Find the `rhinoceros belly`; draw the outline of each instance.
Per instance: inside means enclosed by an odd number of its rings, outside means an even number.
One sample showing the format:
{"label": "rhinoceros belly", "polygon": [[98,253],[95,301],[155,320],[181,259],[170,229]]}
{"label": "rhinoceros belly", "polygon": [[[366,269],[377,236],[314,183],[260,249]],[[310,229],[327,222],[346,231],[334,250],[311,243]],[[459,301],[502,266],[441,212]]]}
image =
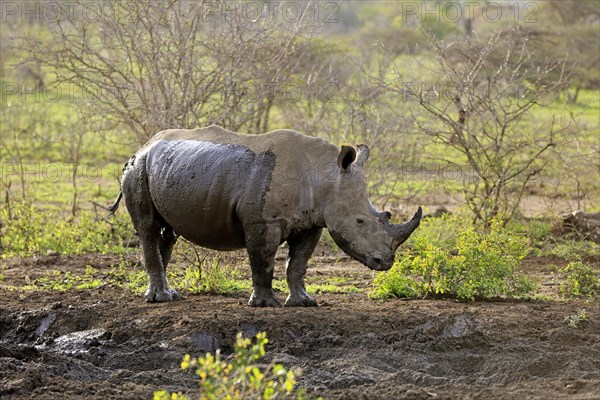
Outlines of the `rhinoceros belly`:
{"label": "rhinoceros belly", "polygon": [[244,225],[248,223],[255,223],[261,221],[264,196],[268,189],[274,160],[268,161],[264,154],[256,154],[244,146],[191,140],[160,140],[148,150],[146,166],[150,192],[154,205],[164,220],[174,228],[176,232],[192,242],[204,247],[220,250],[229,250],[245,247]]}

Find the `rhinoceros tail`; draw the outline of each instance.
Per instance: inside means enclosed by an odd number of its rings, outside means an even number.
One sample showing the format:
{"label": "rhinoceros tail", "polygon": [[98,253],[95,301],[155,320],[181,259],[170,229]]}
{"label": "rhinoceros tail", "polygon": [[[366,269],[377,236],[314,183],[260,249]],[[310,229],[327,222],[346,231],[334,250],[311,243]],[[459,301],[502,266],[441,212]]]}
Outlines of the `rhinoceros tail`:
{"label": "rhinoceros tail", "polygon": [[119,206],[120,200],[122,199],[123,195],[122,191],[120,191],[117,198],[113,204],[111,206],[107,207],[106,208],[106,209],[109,213],[109,215],[113,215],[117,210]]}

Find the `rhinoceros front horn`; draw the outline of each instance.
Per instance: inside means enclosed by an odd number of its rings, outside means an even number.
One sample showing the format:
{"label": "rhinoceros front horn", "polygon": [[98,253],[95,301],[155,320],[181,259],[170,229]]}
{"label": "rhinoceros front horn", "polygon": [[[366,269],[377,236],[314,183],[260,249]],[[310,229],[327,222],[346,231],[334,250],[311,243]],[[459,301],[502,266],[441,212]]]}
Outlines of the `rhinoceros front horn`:
{"label": "rhinoceros front horn", "polygon": [[393,237],[393,241],[392,246],[395,249],[401,244],[408,239],[415,229],[419,226],[422,215],[422,209],[420,206],[419,208],[410,221],[400,224],[387,224],[386,227],[387,232]]}

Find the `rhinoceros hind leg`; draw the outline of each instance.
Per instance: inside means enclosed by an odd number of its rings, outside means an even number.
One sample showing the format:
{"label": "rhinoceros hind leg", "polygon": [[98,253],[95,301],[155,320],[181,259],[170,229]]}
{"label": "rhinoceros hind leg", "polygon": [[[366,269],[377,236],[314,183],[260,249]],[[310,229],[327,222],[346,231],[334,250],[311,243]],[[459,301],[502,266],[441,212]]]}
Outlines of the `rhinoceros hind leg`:
{"label": "rhinoceros hind leg", "polygon": [[284,302],[284,307],[317,307],[318,305],[316,301],[312,298],[310,296],[306,295],[306,297],[294,297],[290,294],[286,300],[285,304]]}
{"label": "rhinoceros hind leg", "polygon": [[164,302],[176,300],[180,299],[178,292],[172,289],[158,290],[150,285],[146,291],[144,296],[147,302],[151,303],[156,302]]}
{"label": "rhinoceros hind leg", "polygon": [[166,279],[166,264],[170,256],[174,240],[169,237],[161,237],[161,230],[166,226],[154,206],[149,192],[147,178],[145,172],[145,158],[140,158],[125,172],[122,183],[122,188],[127,208],[132,220],[134,227],[138,234],[143,253],[144,264],[149,280],[149,286],[145,293],[145,299],[149,302],[161,302],[174,300],[179,298],[177,292],[169,288]]}
{"label": "rhinoceros hind leg", "polygon": [[[145,266],[150,280],[149,286],[145,293],[145,298],[147,302],[163,302],[181,299],[178,292],[168,287],[166,280],[166,268],[171,257],[172,251],[175,241],[175,236],[166,236],[162,234],[157,238],[151,235],[146,246],[142,243],[142,247],[144,251]],[[151,253],[150,257],[155,260],[151,263],[148,262],[147,254],[145,248],[147,248]],[[156,242],[158,243],[159,257],[154,256],[156,246]],[[163,233],[167,229],[173,230],[169,227],[163,227],[158,229]],[[152,229],[153,233],[156,230]]]}
{"label": "rhinoceros hind leg", "polygon": [[173,229],[173,228],[163,221],[161,224],[160,238],[159,245],[163,267],[166,272],[166,268],[171,258],[173,248],[175,243],[177,239],[177,235]]}
{"label": "rhinoceros hind leg", "polygon": [[307,268],[307,263],[315,248],[318,243],[322,232],[322,228],[315,228],[313,229],[301,232],[288,238],[289,252],[286,268],[286,278],[290,293],[284,305],[287,307],[312,307],[317,306],[317,302],[308,295],[305,289],[304,278]]}

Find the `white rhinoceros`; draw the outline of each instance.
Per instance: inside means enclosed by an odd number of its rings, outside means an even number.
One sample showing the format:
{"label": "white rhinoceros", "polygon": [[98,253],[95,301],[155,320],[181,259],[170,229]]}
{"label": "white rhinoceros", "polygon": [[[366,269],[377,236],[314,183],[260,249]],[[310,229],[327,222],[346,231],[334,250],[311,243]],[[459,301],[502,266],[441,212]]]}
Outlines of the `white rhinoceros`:
{"label": "white rhinoceros", "polygon": [[374,270],[387,270],[392,266],[396,249],[419,225],[422,213],[421,207],[411,220],[401,225],[391,225],[389,212],[377,212],[369,201],[363,167],[369,156],[367,145],[358,145],[358,152],[351,146],[338,147],[322,139],[306,136],[291,130],[281,130],[259,135],[238,134],[214,125],[205,128],[190,130],[166,130],[158,133],[126,163],[119,196],[109,210],[115,212],[123,196],[142,247],[146,271],[150,282],[144,297],[150,302],[170,301],[178,297],[177,293],[168,287],[165,271],[178,234],[201,247],[219,250],[247,249],[252,272],[253,292],[249,301],[250,306],[280,306],[272,290],[275,252],[283,242],[288,242],[289,250],[286,272],[290,293],[284,306],[316,306],[316,302],[305,292],[304,279],[308,261],[318,243],[323,228],[327,228],[337,245],[350,256]]}

